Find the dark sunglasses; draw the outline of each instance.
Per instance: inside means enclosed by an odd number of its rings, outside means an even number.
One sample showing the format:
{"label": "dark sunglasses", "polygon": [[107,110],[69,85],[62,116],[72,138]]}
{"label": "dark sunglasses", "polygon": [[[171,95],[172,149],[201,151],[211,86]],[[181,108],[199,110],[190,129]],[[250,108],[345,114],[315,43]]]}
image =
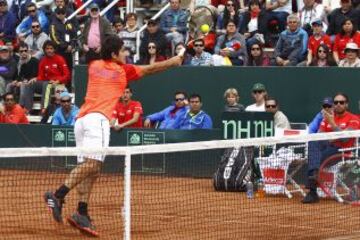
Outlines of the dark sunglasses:
{"label": "dark sunglasses", "polygon": [[194,44],[194,47],[203,47],[205,45],[199,44]]}
{"label": "dark sunglasses", "polygon": [[258,50],[259,52],[260,48],[251,48],[252,52],[254,50]]}
{"label": "dark sunglasses", "polygon": [[176,98],[175,101],[184,101],[186,99],[184,98]]}
{"label": "dark sunglasses", "polygon": [[14,98],[6,98],[5,101],[6,102],[14,101]]}
{"label": "dark sunglasses", "polygon": [[324,108],[332,108],[332,105],[325,104],[321,106]]}
{"label": "dark sunglasses", "polygon": [[6,6],[8,4],[2,3],[0,3],[0,6]]}
{"label": "dark sunglasses", "polygon": [[252,92],[255,94],[260,94],[264,92],[261,90],[256,90]]}
{"label": "dark sunglasses", "polygon": [[61,100],[62,103],[67,103],[71,101],[71,99],[67,99],[69,100]]}
{"label": "dark sunglasses", "polygon": [[19,54],[20,53],[28,52],[28,50],[26,49],[24,50],[19,50]]}
{"label": "dark sunglasses", "polygon": [[234,4],[226,4],[226,6],[234,6]]}
{"label": "dark sunglasses", "polygon": [[97,12],[99,10],[97,8],[93,8],[92,10],[91,8],[91,12]]}
{"label": "dark sunglasses", "polygon": [[148,46],[148,49],[156,49],[156,46]]}
{"label": "dark sunglasses", "polygon": [[36,11],[36,9],[32,10],[29,10],[26,12],[31,13],[35,13]]}
{"label": "dark sunglasses", "polygon": [[345,101],[334,101],[334,105],[341,104],[339,105],[343,105],[347,102]]}
{"label": "dark sunglasses", "polygon": [[40,25],[34,25],[30,27],[34,29],[36,28],[40,28]]}
{"label": "dark sunglasses", "polygon": [[326,53],[326,51],[324,50],[318,50],[318,53]]}
{"label": "dark sunglasses", "polygon": [[276,105],[267,105],[264,107],[269,108],[276,108],[278,106]]}

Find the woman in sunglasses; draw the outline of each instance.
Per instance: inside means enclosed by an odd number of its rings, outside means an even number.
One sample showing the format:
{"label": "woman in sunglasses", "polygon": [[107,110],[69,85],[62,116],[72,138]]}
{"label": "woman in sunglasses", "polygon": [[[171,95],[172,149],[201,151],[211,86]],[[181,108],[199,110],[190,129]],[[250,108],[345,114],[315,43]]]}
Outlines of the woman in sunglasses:
{"label": "woman in sunglasses", "polygon": [[156,62],[160,62],[166,60],[166,57],[160,54],[158,50],[157,44],[154,42],[149,42],[148,44],[147,51],[145,55],[140,61],[140,63],[145,65],[146,64],[150,64],[150,65]]}
{"label": "woman in sunglasses", "polygon": [[333,66],[337,66],[337,65],[333,59],[329,47],[325,44],[320,44],[316,52],[315,56],[309,66],[320,67],[326,67]]}
{"label": "woman in sunglasses", "polygon": [[217,19],[216,27],[216,31],[217,35],[221,35],[226,33],[226,28],[229,21],[232,20],[235,24],[238,27],[236,28],[237,32],[239,32],[239,28],[241,21],[239,11],[239,7],[237,1],[228,0],[226,3],[225,7],[224,12],[219,15]]}
{"label": "woman in sunglasses", "polygon": [[269,66],[270,64],[270,60],[266,54],[264,54],[262,46],[258,41],[254,42],[249,46],[248,54],[249,56],[247,66]]}

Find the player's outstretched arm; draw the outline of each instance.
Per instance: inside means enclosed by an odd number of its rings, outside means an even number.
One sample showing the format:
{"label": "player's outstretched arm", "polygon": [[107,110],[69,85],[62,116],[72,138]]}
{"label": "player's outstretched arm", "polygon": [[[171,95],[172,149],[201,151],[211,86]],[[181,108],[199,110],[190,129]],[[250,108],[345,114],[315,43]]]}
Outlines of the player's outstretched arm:
{"label": "player's outstretched arm", "polygon": [[156,73],[164,71],[172,67],[179,66],[182,64],[184,53],[184,51],[180,51],[182,52],[177,55],[167,60],[161,62],[157,62],[151,65],[138,66],[141,68],[141,69],[144,76],[147,75]]}

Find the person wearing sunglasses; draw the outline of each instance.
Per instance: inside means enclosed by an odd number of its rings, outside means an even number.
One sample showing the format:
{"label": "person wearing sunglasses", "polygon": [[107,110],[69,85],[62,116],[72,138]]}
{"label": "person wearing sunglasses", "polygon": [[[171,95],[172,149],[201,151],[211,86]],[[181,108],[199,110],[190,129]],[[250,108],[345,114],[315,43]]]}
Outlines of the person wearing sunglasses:
{"label": "person wearing sunglasses", "polygon": [[235,23],[236,27],[236,32],[239,32],[240,24],[241,20],[241,16],[239,12],[239,6],[237,2],[238,1],[229,0],[225,2],[227,3],[226,4],[223,12],[218,16],[216,24],[216,33],[217,35],[221,35],[226,34],[227,30],[226,29],[229,22],[231,20]]}
{"label": "person wearing sunglasses", "polygon": [[147,54],[148,48],[148,44],[151,42],[155,42],[157,47],[158,47],[157,52],[159,52],[161,56],[166,56],[168,48],[168,46],[167,41],[164,33],[160,30],[159,26],[159,22],[156,20],[152,19],[148,20],[146,29],[144,30],[143,35],[141,38],[140,51],[140,55],[144,55]]}
{"label": "person wearing sunglasses", "polygon": [[45,41],[49,40],[49,36],[44,32],[42,30],[39,21],[35,20],[34,20],[31,25],[31,33],[26,37],[24,41],[29,47],[29,48],[31,55],[39,60],[44,56],[44,53],[42,47]]}
{"label": "person wearing sunglasses", "polygon": [[3,96],[4,104],[3,106],[0,102],[0,123],[15,124],[29,124],[29,122],[27,118],[24,110],[20,105],[16,103],[15,99],[14,94],[10,93],[5,93]]}
{"label": "person wearing sunglasses", "polygon": [[325,97],[322,102],[321,108],[322,107],[321,111],[317,113],[313,120],[309,123],[308,128],[308,132],[311,133],[317,133],[320,127],[320,125],[323,119],[323,111],[328,111],[330,114],[333,110],[333,99],[330,97]]}
{"label": "person wearing sunglasses", "polygon": [[247,66],[268,66],[270,65],[270,61],[269,57],[265,54],[264,53],[263,46],[258,41],[254,41],[256,42],[252,42],[249,46],[248,53],[248,59]]}
{"label": "person wearing sunglasses", "polygon": [[333,58],[331,53],[331,49],[325,44],[320,44],[313,58],[312,57],[312,61],[309,66],[318,67],[324,67],[337,66],[337,65]]}
{"label": "person wearing sunglasses", "polygon": [[255,101],[255,103],[250,105],[246,107],[245,111],[250,112],[265,112],[265,99],[267,95],[267,92],[265,87],[264,84],[260,83],[257,83],[253,85],[252,92],[252,96]]}
{"label": "person wearing sunglasses", "polygon": [[[324,160],[333,155],[337,154],[339,149],[353,147],[355,143],[355,138],[346,138],[348,139],[343,139],[328,141],[313,141],[308,143],[308,168],[307,172],[308,180],[308,186],[310,190],[302,201],[303,203],[308,204],[319,202],[319,197],[317,193],[317,176],[320,165]],[[348,111],[349,99],[347,95],[343,93],[337,93],[333,98],[333,111],[322,111],[323,119],[320,125],[318,132],[334,132],[343,131],[360,130],[360,119],[355,115]]]}
{"label": "person wearing sunglasses", "polygon": [[175,92],[174,97],[174,102],[169,106],[159,112],[154,113],[147,116],[146,115],[146,119],[144,122],[144,127],[148,128],[154,125],[155,125],[159,124],[158,128],[161,129],[174,129],[174,122],[177,117],[183,115],[187,111],[188,107],[187,95],[186,92],[180,90]]}
{"label": "person wearing sunglasses", "polygon": [[141,55],[140,64],[153,64],[156,62],[160,62],[166,60],[166,57],[160,54],[160,50],[159,50],[157,45],[156,42],[149,42],[148,45],[148,49],[146,53],[142,57]]}
{"label": "person wearing sunglasses", "polygon": [[275,130],[278,129],[291,129],[290,123],[288,119],[285,114],[281,111],[279,110],[279,106],[278,102],[275,98],[271,97],[267,97],[265,103],[265,108],[266,112],[268,112],[274,114],[274,124]]}
{"label": "person wearing sunglasses", "polygon": [[77,106],[71,103],[71,99],[72,99],[70,95],[67,91],[60,93],[60,106],[54,113],[52,121],[52,125],[60,126],[74,126],[77,115],[78,115],[79,109]]}
{"label": "person wearing sunglasses", "polygon": [[347,43],[347,44],[344,51],[345,51],[345,58],[339,61],[339,67],[360,67],[359,50],[359,48],[357,44],[355,43]]}
{"label": "person wearing sunglasses", "polygon": [[44,32],[48,33],[49,24],[49,20],[45,14],[41,9],[37,9],[36,4],[34,3],[29,3],[26,8],[28,14],[21,22],[17,27],[16,30],[16,34],[20,36],[21,37],[25,37],[31,33],[31,30],[32,22],[36,20],[40,23],[41,28]]}
{"label": "person wearing sunglasses", "polygon": [[205,43],[203,39],[196,39],[193,45],[195,54],[194,55],[192,58],[190,65],[195,66],[209,66],[213,65],[212,56],[211,54],[205,51],[204,52],[205,44]]}

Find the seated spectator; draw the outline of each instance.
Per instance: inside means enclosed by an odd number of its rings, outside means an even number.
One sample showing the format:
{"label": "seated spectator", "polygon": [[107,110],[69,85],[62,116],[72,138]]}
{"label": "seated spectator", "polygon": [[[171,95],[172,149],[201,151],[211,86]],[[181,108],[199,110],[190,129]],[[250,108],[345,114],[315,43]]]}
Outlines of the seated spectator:
{"label": "seated spectator", "polygon": [[[237,32],[236,29],[236,25],[234,21],[233,20],[229,20],[226,27],[226,34],[222,35],[218,37],[214,53],[220,55],[223,57],[228,57],[231,62],[232,65],[241,66],[247,63],[247,51],[246,44],[244,36]],[[235,48],[234,45],[238,45],[240,47]]]}
{"label": "seated spectator", "polygon": [[114,33],[118,35],[125,27],[125,23],[124,20],[117,16],[118,17],[114,17],[114,20],[112,24],[113,30]]}
{"label": "seated spectator", "polygon": [[264,54],[264,51],[262,45],[258,42],[253,42],[253,43],[249,45],[249,54],[247,66],[269,66],[270,64],[270,60],[266,54]]}
{"label": "seated spectator", "polygon": [[344,59],[345,55],[344,51],[347,44],[347,43],[351,42],[356,43],[359,47],[360,43],[360,32],[357,31],[357,27],[353,24],[352,20],[351,20],[347,18],[343,21],[342,26],[342,30],[336,35],[333,48],[333,57],[337,64],[339,64],[340,60]]}
{"label": "seated spectator", "polygon": [[50,38],[55,44],[57,53],[63,57],[66,61],[67,65],[71,71],[73,62],[73,40],[77,35],[77,30],[75,25],[71,21],[65,22],[66,12],[66,8],[62,7],[57,7],[54,12],[55,12],[55,16],[52,20],[50,26]]}
{"label": "seated spectator", "polygon": [[146,54],[148,50],[148,43],[151,42],[155,42],[158,48],[159,55],[166,56],[168,47],[166,38],[163,32],[160,30],[159,25],[157,20],[154,20],[150,19],[147,24],[147,26],[143,33],[143,37],[141,38],[140,51],[141,55]]}
{"label": "seated spectator", "polygon": [[24,101],[29,103],[29,108],[32,109],[34,92],[42,94],[41,106],[43,114],[49,103],[50,97],[53,90],[57,86],[61,84],[66,85],[70,78],[70,73],[67,65],[63,57],[55,53],[55,44],[51,40],[47,40],[43,45],[44,57],[40,60],[38,73],[37,80],[31,84],[25,85],[24,90]]}
{"label": "seated spectator", "polygon": [[[331,50],[331,42],[330,37],[323,32],[323,22],[319,19],[315,19],[312,23],[312,33],[313,33],[310,37],[308,43],[308,52],[307,56],[306,65],[309,66],[312,62],[313,59],[317,53],[317,50],[320,44],[326,44]],[[299,64],[303,65],[302,63]]]}
{"label": "seated spectator", "polygon": [[345,48],[345,53],[346,57],[340,61],[339,66],[340,67],[360,67],[359,50],[359,48],[357,44],[355,43],[347,43],[346,47]]}
{"label": "seated spectator", "polygon": [[309,66],[320,67],[324,67],[337,66],[336,62],[333,60],[332,55],[330,49],[327,45],[323,44],[320,44],[313,59]]}
{"label": "seated spectator", "polygon": [[21,124],[28,124],[29,122],[25,114],[24,110],[20,105],[16,103],[14,95],[11,93],[7,93],[3,95],[4,102],[4,106],[0,104],[0,123]]}
{"label": "seated spectator", "polygon": [[210,116],[203,111],[201,110],[202,106],[202,100],[200,95],[198,94],[192,94],[189,99],[189,109],[182,115],[177,116],[177,117],[174,122],[174,129],[190,130],[197,129],[211,129],[212,127],[212,121]]}
{"label": "seated spectator", "polygon": [[[303,203],[308,204],[319,202],[319,197],[317,193],[317,186],[318,188],[317,179],[318,171],[321,163],[329,157],[338,153],[339,148],[345,148],[354,147],[355,139],[353,138],[347,138],[349,139],[344,139],[332,141],[317,141],[309,142],[308,149],[308,169],[307,173],[308,179],[308,183],[310,191],[308,193],[302,201]],[[349,99],[346,94],[338,93],[333,97],[334,108],[333,112],[323,111],[323,121],[321,122],[319,132],[333,132],[357,130],[360,129],[359,117],[351,113],[348,110]]]}
{"label": "seated spectator", "polygon": [[126,25],[124,29],[117,35],[123,40],[125,48],[127,48],[130,52],[131,55],[129,56],[133,56],[136,52],[136,38],[137,32],[139,29],[137,25],[137,15],[134,13],[128,13],[125,18],[126,21]]}
{"label": "seated spectator", "polygon": [[82,47],[85,54],[86,64],[93,60],[100,59],[101,46],[106,36],[109,36],[114,34],[110,23],[104,18],[100,14],[100,9],[96,3],[92,3],[89,8],[90,10],[90,17],[85,24],[81,40]]}
{"label": "seated spectator", "polygon": [[246,39],[247,45],[248,46],[255,42],[260,42],[261,44],[265,44],[265,38],[267,35],[267,18],[265,10],[260,8],[260,4],[259,0],[250,0],[248,4],[249,6],[249,11],[246,11],[243,15],[243,19],[240,28],[240,33],[244,35]]}
{"label": "seated spectator", "polygon": [[4,45],[8,47],[10,56],[10,58],[13,58],[14,59],[17,64],[19,60],[19,55],[15,52],[13,42],[11,40],[7,39],[3,39]]}
{"label": "seated spectator", "polygon": [[0,0],[0,39],[5,39],[14,40],[16,36],[15,30],[16,26],[16,17],[13,13],[9,11],[8,6],[8,4],[6,0]]}
{"label": "seated spectator", "polygon": [[266,112],[269,112],[274,114],[274,122],[275,126],[273,126],[277,129],[291,129],[290,123],[288,119],[285,114],[281,111],[279,110],[279,106],[278,102],[275,98],[271,97],[267,97],[265,103],[265,108]]}
{"label": "seated spectator", "polygon": [[4,45],[0,47],[0,93],[2,96],[5,92],[9,92],[12,88],[12,85],[16,83],[18,73],[17,69],[17,65],[15,61],[10,55],[10,51],[8,46]]}
{"label": "seated spectator", "polygon": [[19,48],[20,59],[19,61],[18,68],[18,72],[19,72],[16,84],[14,87],[19,87],[20,89],[20,95],[19,104],[24,108],[27,113],[31,111],[32,109],[32,104],[26,101],[27,100],[25,96],[27,87],[35,82],[38,74],[38,69],[39,61],[38,59],[31,56],[29,46],[25,43],[20,43]]}
{"label": "seated spectator", "polygon": [[278,41],[275,48],[274,53],[274,58],[271,63],[276,66],[296,66],[297,64],[305,59],[306,55],[308,40],[308,35],[303,29],[299,27],[299,18],[294,14],[288,16],[288,20],[287,21],[288,25],[288,29],[282,32],[281,33]]}
{"label": "seated spectator", "polygon": [[236,88],[230,88],[226,90],[224,94],[224,98],[226,103],[224,108],[224,112],[244,112],[245,110],[244,106],[241,104],[239,104],[239,99],[240,97]]}
{"label": "seated spectator", "polygon": [[126,87],[123,96],[119,100],[114,109],[112,118],[110,124],[113,129],[117,131],[121,130],[124,128],[142,128],[143,124],[142,121],[143,111],[141,103],[137,101],[132,100],[132,95],[133,93],[131,87]]}
{"label": "seated spectator", "polygon": [[190,65],[195,66],[209,66],[213,65],[212,60],[212,55],[209,53],[205,51],[204,52],[205,43],[203,39],[198,39],[194,41],[194,47],[195,53],[193,57],[192,58]]}
{"label": "seated spectator", "polygon": [[188,108],[187,105],[188,101],[187,100],[187,95],[185,92],[181,91],[176,91],[175,94],[174,98],[174,102],[169,106],[161,111],[147,116],[144,122],[144,127],[150,127],[153,125],[159,124],[158,128],[161,129],[174,129],[174,123],[175,119],[179,116],[184,115]]}
{"label": "seated spectator", "polygon": [[[209,32],[201,31],[201,27],[200,25],[200,30],[196,31],[196,34],[193,34],[193,36],[188,35],[190,39],[187,44],[189,50],[193,50],[194,48],[194,41],[198,39],[203,39],[204,43],[204,50],[212,54],[214,53],[214,49],[216,42],[216,35],[213,31],[209,30]],[[192,38],[195,37],[196,35],[196,38]]]}
{"label": "seated spectator", "polygon": [[245,111],[250,112],[265,112],[265,99],[267,95],[267,92],[265,86],[261,83],[257,83],[253,85],[252,92],[252,97],[254,98],[255,102],[255,103],[250,105],[246,107]]}
{"label": "seated spectator", "polygon": [[29,46],[31,55],[39,60],[43,57],[44,53],[43,52],[43,45],[46,40],[49,40],[49,36],[45,33],[42,31],[40,23],[38,21],[34,20],[31,25],[31,33],[25,38],[24,42]]}
{"label": "seated spectator", "polygon": [[[191,63],[192,57],[189,53],[185,52],[184,58],[182,59],[184,59],[182,65],[190,65]],[[173,55],[173,56],[177,55],[182,48],[186,48],[185,44],[181,42],[176,45],[175,46],[175,51]]]}
{"label": "seated spectator", "polygon": [[50,103],[45,110],[45,111],[42,115],[41,122],[39,123],[44,124],[51,123],[52,121],[53,116],[56,110],[61,106],[60,95],[62,93],[67,91],[66,87],[62,85],[58,85],[55,89],[55,93],[52,98],[51,97]]}
{"label": "seated spectator", "polygon": [[171,43],[172,51],[173,52],[176,45],[180,42],[184,42],[186,33],[187,31],[187,24],[188,16],[187,12],[181,9],[180,6],[180,0],[169,0],[170,4],[170,9],[168,9],[161,15],[160,26],[161,30],[164,32],[168,42]]}
{"label": "seated spectator", "polygon": [[71,98],[70,94],[66,91],[60,94],[60,106],[55,112],[52,121],[52,125],[70,126],[74,126],[77,115],[78,115],[79,109],[77,106],[71,103]]}
{"label": "seated spectator", "polygon": [[267,15],[268,22],[275,20],[277,21],[280,32],[284,31],[286,28],[287,18],[292,12],[292,1],[288,0],[266,0],[266,5],[265,7],[267,11]]}
{"label": "seated spectator", "polygon": [[360,26],[360,10],[356,9],[353,8],[351,0],[340,0],[340,3],[341,7],[333,10],[328,17],[329,19],[329,25],[326,33],[333,38],[333,37],[341,32],[343,28],[343,24],[345,19],[351,19],[354,24],[358,26]]}
{"label": "seated spectator", "polygon": [[323,111],[327,111],[330,115],[332,113],[333,109],[333,99],[330,97],[325,97],[322,102],[322,110],[316,114],[316,115],[309,125],[308,128],[309,133],[317,133],[320,127],[320,125],[323,120]]}
{"label": "seated spectator", "polygon": [[239,11],[239,7],[237,1],[229,0],[226,2],[226,6],[223,12],[218,16],[216,26],[216,33],[217,35],[221,35],[226,34],[227,30],[227,26],[230,20],[234,21],[233,22],[236,26],[236,32],[239,32],[239,29],[241,25],[241,21]]}
{"label": "seated spectator", "polygon": [[146,54],[141,56],[143,58],[141,59],[140,60],[140,64],[146,65],[148,64],[152,64],[156,62],[160,62],[166,60],[166,57],[162,55],[159,54],[160,49],[159,51],[158,47],[155,42],[149,42],[148,45],[148,49]]}
{"label": "seated spectator", "polygon": [[304,4],[303,8],[300,11],[300,25],[308,34],[310,37],[312,34],[312,24],[316,19],[318,22],[318,24],[322,24],[324,31],[326,31],[328,26],[327,14],[326,14],[324,6],[320,3],[319,3],[314,0],[303,0]]}
{"label": "seated spectator", "polygon": [[16,31],[17,35],[24,36],[26,36],[31,33],[31,30],[32,22],[36,20],[40,23],[41,27],[44,32],[48,32],[49,24],[48,18],[42,10],[38,9],[34,3],[31,3],[27,5],[27,10],[28,16],[24,18],[18,26],[17,25]]}
{"label": "seated spectator", "polygon": [[[10,1],[6,1],[8,2],[9,11],[15,16],[17,24],[27,16],[27,6],[33,1],[29,0],[14,0]],[[14,29],[15,31],[15,28]]]}

